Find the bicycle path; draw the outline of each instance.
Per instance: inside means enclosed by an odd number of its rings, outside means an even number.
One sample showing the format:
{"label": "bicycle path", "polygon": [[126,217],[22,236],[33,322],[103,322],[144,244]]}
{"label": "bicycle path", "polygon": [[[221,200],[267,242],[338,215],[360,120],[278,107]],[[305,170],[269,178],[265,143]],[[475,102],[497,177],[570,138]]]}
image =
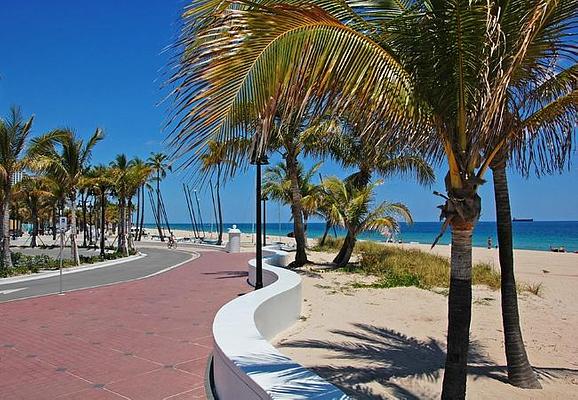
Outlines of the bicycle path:
{"label": "bicycle path", "polygon": [[[9,302],[0,303],[0,397],[4,400],[80,399],[176,400],[204,398],[204,375],[207,359],[212,349],[211,325],[215,314],[221,306],[233,298],[250,290],[246,282],[248,253],[230,254],[219,252],[203,252],[201,256],[167,272],[148,278],[96,288]],[[167,250],[159,250],[167,258]]]}

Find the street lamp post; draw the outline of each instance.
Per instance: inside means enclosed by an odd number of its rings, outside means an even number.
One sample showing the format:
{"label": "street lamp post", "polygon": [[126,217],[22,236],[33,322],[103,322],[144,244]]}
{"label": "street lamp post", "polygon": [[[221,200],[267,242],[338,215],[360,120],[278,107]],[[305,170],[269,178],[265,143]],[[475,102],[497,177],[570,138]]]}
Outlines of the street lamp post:
{"label": "street lamp post", "polygon": [[263,246],[261,234],[262,235],[261,207],[262,191],[261,165],[268,165],[268,160],[266,155],[261,155],[252,157],[251,164],[256,165],[256,208],[256,267],[255,290],[261,289],[263,286],[262,255],[262,248]]}
{"label": "street lamp post", "polygon": [[262,231],[263,239],[263,246],[267,246],[266,237],[266,202],[268,199],[267,195],[263,195],[262,197],[263,205],[263,233]]}

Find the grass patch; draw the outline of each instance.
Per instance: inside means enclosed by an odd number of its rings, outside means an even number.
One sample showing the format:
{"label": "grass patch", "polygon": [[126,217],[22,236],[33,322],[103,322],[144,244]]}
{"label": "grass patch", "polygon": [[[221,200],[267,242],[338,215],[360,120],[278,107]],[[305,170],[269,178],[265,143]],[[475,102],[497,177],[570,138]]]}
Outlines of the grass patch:
{"label": "grass patch", "polygon": [[[60,268],[60,263],[59,259],[50,257],[46,254],[29,256],[19,252],[12,252],[11,256],[13,267],[14,268],[8,269],[3,268],[3,265],[0,265],[0,278],[37,273],[41,270],[55,270]],[[106,253],[103,257],[99,256],[79,256],[81,264],[93,264],[99,262],[121,258],[123,257],[123,253],[118,252]],[[72,259],[63,259],[63,268],[66,268],[76,266]],[[137,253],[131,251],[131,255]]]}
{"label": "grass patch", "polygon": [[544,287],[542,282],[538,282],[540,283],[522,283],[518,285],[518,291],[523,292],[528,292],[539,297],[542,297]]}
{"label": "grass patch", "polygon": [[[425,289],[440,288],[449,288],[450,272],[450,263],[446,257],[427,253],[417,249],[405,249],[394,246],[384,246],[379,243],[369,242],[359,242],[356,247],[356,251],[359,255],[359,264],[349,264],[346,270],[352,272],[358,272],[379,277],[378,281],[370,285],[357,284],[356,287],[374,287],[385,288],[414,286]],[[473,285],[484,285],[497,290],[500,286],[500,274],[488,263],[478,263],[473,266],[472,275]]]}
{"label": "grass patch", "polygon": [[[386,246],[382,244],[370,241],[357,241],[354,251],[359,257],[359,264],[349,264],[344,270],[348,272],[356,272],[378,277],[377,281],[371,284],[355,283],[351,286],[358,288],[364,287],[385,288],[413,286],[438,292],[447,295],[450,279],[450,263],[447,257],[432,254],[416,249],[410,249],[393,246]],[[490,263],[481,262],[473,264],[472,271],[472,285],[484,285],[493,290],[501,289],[501,277],[499,271]],[[323,246],[316,245],[312,250],[329,252],[340,250],[344,237],[327,237]],[[543,293],[543,283],[533,284],[522,283],[518,285],[518,292],[527,292],[539,296]]]}
{"label": "grass patch", "polygon": [[338,251],[341,247],[343,243],[344,239],[343,237],[338,237],[336,238],[332,236],[327,236],[325,241],[322,247],[319,243],[319,239],[316,244],[316,245],[310,249],[314,251],[325,252]]}

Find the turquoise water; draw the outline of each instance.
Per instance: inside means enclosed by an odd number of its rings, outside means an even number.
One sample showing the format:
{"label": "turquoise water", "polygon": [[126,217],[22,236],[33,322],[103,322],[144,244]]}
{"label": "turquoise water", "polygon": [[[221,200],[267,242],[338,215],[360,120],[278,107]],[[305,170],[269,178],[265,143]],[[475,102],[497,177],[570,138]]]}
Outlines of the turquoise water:
{"label": "turquoise water", "polygon": [[[578,221],[536,221],[534,222],[513,222],[514,240],[514,247],[518,249],[543,250],[549,250],[550,246],[557,247],[564,246],[567,251],[578,251]],[[401,233],[395,237],[404,242],[417,242],[427,244],[431,244],[439,232],[442,223],[432,222],[417,222],[412,225],[401,224]],[[479,222],[474,232],[473,240],[474,246],[485,247],[489,236],[495,246],[497,241],[496,222]],[[292,223],[268,223],[266,228],[268,236],[286,235],[294,229]],[[310,238],[320,237],[324,230],[324,223],[309,223],[307,233]],[[377,232],[366,232],[361,235],[360,239],[369,239],[383,242],[384,237]],[[247,233],[254,232],[254,226],[249,223],[236,223],[237,227],[243,232]],[[172,229],[191,230],[191,224],[171,224]],[[440,240],[439,244],[448,244],[450,240],[449,230]],[[214,225],[205,224],[205,229],[209,231],[215,229]],[[337,228],[336,233],[340,236],[346,235],[344,230]],[[231,227],[234,223],[225,223],[225,229]],[[154,228],[153,224],[146,224],[147,228]]]}

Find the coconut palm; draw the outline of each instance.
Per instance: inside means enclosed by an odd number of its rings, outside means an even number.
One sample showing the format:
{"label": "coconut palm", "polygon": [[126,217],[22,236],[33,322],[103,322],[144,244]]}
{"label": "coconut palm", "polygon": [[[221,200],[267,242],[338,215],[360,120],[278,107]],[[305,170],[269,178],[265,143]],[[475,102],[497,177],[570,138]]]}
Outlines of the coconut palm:
{"label": "coconut palm", "polygon": [[[308,151],[318,156],[329,156],[336,160],[345,168],[356,168],[357,172],[349,178],[358,189],[362,189],[369,184],[374,174],[379,174],[383,179],[394,175],[405,176],[414,176],[419,184],[430,185],[435,181],[435,175],[433,170],[426,160],[406,145],[392,141],[375,143],[361,133],[366,128],[361,124],[352,124],[344,118],[339,118],[320,123],[311,134],[307,144]],[[347,254],[354,244],[353,239],[349,233],[345,237],[342,247],[333,261],[339,265],[343,264],[341,258]]]}
{"label": "coconut palm", "polygon": [[124,254],[128,254],[127,227],[126,220],[127,208],[127,204],[129,193],[128,182],[129,162],[125,154],[118,154],[115,159],[115,160],[110,163],[111,172],[114,182],[114,192],[118,200],[118,208],[119,212],[118,219],[118,235],[117,250]]}
{"label": "coconut palm", "polygon": [[409,223],[413,222],[409,209],[401,203],[394,203],[382,202],[374,208],[371,207],[375,196],[375,188],[381,184],[381,180],[359,187],[355,181],[356,177],[352,175],[344,180],[334,177],[325,178],[322,185],[324,193],[330,205],[329,214],[333,223],[342,226],[347,230],[350,240],[343,255],[336,263],[336,267],[343,267],[347,265],[351,257],[358,235],[363,232],[369,230],[385,232],[395,232],[399,230],[399,225],[396,218],[401,218]]}
{"label": "coconut palm", "polygon": [[205,174],[216,169],[216,181],[215,186],[216,198],[218,213],[218,223],[219,227],[218,232],[217,245],[222,244],[224,226],[223,225],[223,217],[220,193],[220,189],[222,184],[223,174],[223,169],[226,164],[230,162],[227,156],[227,148],[228,144],[222,142],[212,141],[208,143],[207,150],[201,157],[202,166],[200,171]]}
{"label": "coconut palm", "polygon": [[24,151],[31,129],[33,121],[33,116],[25,121],[19,108],[13,107],[10,112],[10,114],[6,119],[0,118],[0,188],[2,202],[0,215],[2,216],[2,230],[1,234],[2,246],[2,267],[9,270],[12,266],[10,247],[10,205],[12,200],[13,180],[15,174],[23,169],[25,156]]}
{"label": "coconut palm", "polygon": [[512,220],[506,171],[506,165],[509,159],[523,175],[527,175],[532,165],[537,175],[563,170],[566,162],[569,158],[575,126],[575,122],[578,118],[578,70],[575,64],[535,87],[527,93],[512,99],[510,109],[506,117],[508,122],[504,124],[502,137],[511,137],[508,148],[501,151],[491,164],[495,197],[497,227],[501,276],[502,316],[509,381],[517,387],[538,388],[540,384],[530,364],[525,349],[520,325],[514,269]]}
{"label": "coconut palm", "polygon": [[14,200],[22,202],[30,212],[30,219],[33,225],[30,246],[33,248],[37,246],[37,238],[39,230],[39,213],[45,203],[47,203],[52,195],[49,183],[47,183],[47,179],[43,177],[26,176],[14,186],[15,190],[13,196]]}
{"label": "coconut palm", "polygon": [[[134,251],[134,242],[130,227],[132,219],[132,215],[134,210],[133,203],[133,199],[136,194],[137,198],[137,207],[140,207],[141,197],[143,206],[144,208],[144,196],[140,196],[142,192],[144,195],[144,188],[152,172],[152,168],[148,165],[138,158],[130,160],[128,170],[124,178],[126,182],[127,210],[127,214],[125,220],[128,227],[124,230],[128,233],[128,247],[129,251]],[[144,209],[140,212],[141,222],[144,220]],[[142,223],[139,231],[142,230]],[[137,219],[137,226],[138,224],[138,217]]]}
{"label": "coconut palm", "polygon": [[104,258],[105,254],[106,228],[107,197],[113,192],[115,181],[111,169],[103,165],[98,165],[91,168],[86,174],[93,186],[95,193],[99,198],[100,220],[99,224],[100,226],[100,256]]}
{"label": "coconut palm", "polygon": [[[143,176],[146,175],[146,176],[140,186],[137,190],[137,210],[136,223],[137,225],[136,240],[139,241],[141,240],[144,222],[145,206],[145,189],[149,177],[152,172],[150,166],[143,160],[138,157],[136,157],[130,161],[131,167],[141,171]],[[148,171],[148,173],[144,171]]]}
{"label": "coconut palm", "polygon": [[69,129],[58,129],[39,138],[34,139],[30,151],[35,157],[36,168],[44,170],[62,185],[68,201],[70,210],[70,231],[71,255],[76,264],[80,264],[76,234],[76,202],[77,192],[82,179],[87,170],[93,149],[99,141],[103,139],[104,135],[101,129],[97,129],[87,142],[77,136],[75,132]]}
{"label": "coconut palm", "polygon": [[[266,169],[264,177],[263,194],[273,200],[294,207],[293,181],[288,166],[282,162]],[[320,187],[312,182],[313,178],[318,172],[323,162],[318,162],[306,171],[304,167],[301,163],[297,164],[297,179],[302,210],[301,213],[303,217],[304,227],[305,232],[309,217],[317,212],[318,206],[317,194]]]}
{"label": "coconut palm", "polygon": [[[215,0],[205,0],[186,10],[183,36],[179,43],[183,51],[174,80],[182,83],[175,92],[180,123],[176,126],[176,139],[181,151],[189,151],[212,136],[240,136],[245,131],[235,122],[244,110],[241,105],[249,102],[262,120],[257,142],[266,147],[274,113],[283,115],[287,108],[337,116],[345,109],[352,113],[351,120],[372,127],[363,133],[376,142],[404,137],[413,145],[447,162],[446,193],[441,217],[452,232],[451,278],[449,299],[448,344],[442,398],[465,398],[471,310],[471,237],[481,211],[481,200],[477,192],[489,167],[501,150],[508,147],[509,137],[499,138],[508,106],[508,89],[513,81],[542,80],[556,66],[536,52],[531,44],[565,60],[576,58],[576,50],[568,36],[576,24],[577,1],[455,1],[367,2],[309,0],[235,2],[234,6]],[[563,38],[555,43],[563,50],[553,51],[543,39],[554,35]],[[413,121],[421,122],[420,116],[428,121],[428,127],[417,128]]]}
{"label": "coconut palm", "polygon": [[156,198],[157,202],[156,211],[156,219],[157,227],[160,239],[164,242],[164,234],[162,229],[161,216],[162,207],[161,202],[161,198],[160,183],[162,179],[166,178],[168,171],[172,171],[172,166],[168,161],[168,157],[162,153],[152,153],[147,160],[148,165],[152,168],[151,180],[156,184]]}

